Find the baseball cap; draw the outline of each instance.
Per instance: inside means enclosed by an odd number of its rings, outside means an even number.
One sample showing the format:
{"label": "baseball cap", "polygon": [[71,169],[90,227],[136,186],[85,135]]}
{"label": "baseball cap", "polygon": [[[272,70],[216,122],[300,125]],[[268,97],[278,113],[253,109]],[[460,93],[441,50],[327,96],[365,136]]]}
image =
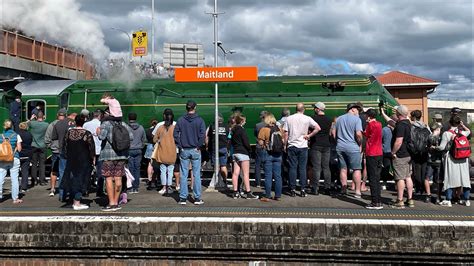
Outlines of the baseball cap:
{"label": "baseball cap", "polygon": [[454,107],[451,109],[451,113],[460,113],[463,111],[458,107]]}
{"label": "baseball cap", "polygon": [[186,104],[186,109],[190,110],[194,109],[197,105],[195,101],[191,100],[188,100]]}
{"label": "baseball cap", "polygon": [[261,111],[260,114],[259,118],[260,117],[262,119],[268,115],[268,112],[266,111]]}
{"label": "baseball cap", "polygon": [[89,116],[90,112],[90,111],[86,109],[82,109],[80,113],[80,114],[85,116]]}
{"label": "baseball cap", "polygon": [[321,102],[316,102],[318,103],[314,104],[314,108],[317,108],[321,110],[325,110],[325,104]]}
{"label": "baseball cap", "polygon": [[66,116],[67,114],[67,110],[64,108],[62,108],[58,110],[57,115],[58,116]]}
{"label": "baseball cap", "polygon": [[400,106],[396,106],[396,108],[395,108],[397,112],[404,116],[408,116],[409,112],[408,113],[408,109],[407,107],[403,105],[398,105]]}
{"label": "baseball cap", "polygon": [[348,111],[353,108],[357,108],[359,110],[363,109],[361,107],[361,106],[356,103],[351,103],[347,105],[346,111]]}
{"label": "baseball cap", "polygon": [[442,119],[442,115],[440,114],[435,114],[434,117],[434,119]]}

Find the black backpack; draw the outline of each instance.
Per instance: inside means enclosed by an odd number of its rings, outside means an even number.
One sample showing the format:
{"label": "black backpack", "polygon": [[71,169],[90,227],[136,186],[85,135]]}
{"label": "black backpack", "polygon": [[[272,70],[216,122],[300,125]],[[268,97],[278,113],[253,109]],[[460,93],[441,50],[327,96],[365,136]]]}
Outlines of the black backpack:
{"label": "black backpack", "polygon": [[131,144],[129,133],[129,132],[125,126],[120,122],[111,122],[113,123],[112,134],[112,138],[111,145],[114,151],[116,152],[120,152],[125,151],[129,149]]}
{"label": "black backpack", "polygon": [[269,142],[266,148],[267,151],[273,153],[281,153],[284,151],[284,147],[283,138],[280,130],[277,126],[273,126],[275,127],[270,128],[270,135]]}
{"label": "black backpack", "polygon": [[424,154],[428,152],[428,147],[431,134],[431,133],[428,128],[424,127],[423,128],[417,127],[412,127],[411,134],[411,140],[408,144],[408,149],[411,154],[414,155]]}

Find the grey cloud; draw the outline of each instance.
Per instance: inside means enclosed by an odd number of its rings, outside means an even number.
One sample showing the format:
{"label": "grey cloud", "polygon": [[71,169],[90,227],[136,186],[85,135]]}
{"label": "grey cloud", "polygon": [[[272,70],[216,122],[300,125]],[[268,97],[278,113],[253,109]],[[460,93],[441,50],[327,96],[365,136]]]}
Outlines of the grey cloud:
{"label": "grey cloud", "polygon": [[[278,0],[267,1],[261,0],[219,0],[219,11],[225,12],[219,19],[219,37],[227,49],[236,49],[238,53],[228,57],[229,64],[240,65],[256,64],[267,73],[279,74],[284,73],[309,74],[316,73],[340,73],[348,68],[339,63],[319,65],[317,58],[350,62],[356,68],[352,71],[397,69],[406,70],[414,74],[441,81],[444,85],[440,87],[440,91],[460,89],[455,80],[449,78],[450,74],[473,78],[473,17],[472,13],[473,3],[469,0],[418,0],[383,1],[373,0],[342,0],[334,1],[326,0],[300,1]],[[212,62],[212,18],[204,12],[211,11],[215,1],[173,0],[156,0],[157,19],[156,26],[158,48],[166,41],[185,42],[198,42],[204,44],[207,64]],[[127,49],[123,37],[119,33],[106,30],[111,27],[121,27],[128,31],[132,31],[148,20],[150,0],[137,1],[115,0],[111,9],[109,0],[81,0],[82,10],[87,11],[99,21],[106,36],[106,43],[112,51],[119,52]]]}

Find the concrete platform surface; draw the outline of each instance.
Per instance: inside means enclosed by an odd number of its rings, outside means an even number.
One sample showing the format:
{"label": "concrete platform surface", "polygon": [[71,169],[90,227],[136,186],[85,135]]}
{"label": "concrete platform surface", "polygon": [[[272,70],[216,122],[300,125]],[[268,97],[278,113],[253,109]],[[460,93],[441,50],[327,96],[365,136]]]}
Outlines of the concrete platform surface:
{"label": "concrete platform surface", "polygon": [[[128,194],[129,202],[116,212],[104,212],[100,210],[107,202],[105,197],[96,197],[94,193],[83,199],[83,203],[88,204],[90,209],[82,211],[74,211],[70,204],[59,202],[58,197],[49,197],[48,186],[37,186],[27,191],[22,198],[25,202],[14,205],[9,195],[10,184],[8,180],[4,185],[3,200],[0,204],[0,216],[35,216],[90,215],[160,217],[246,217],[289,218],[376,219],[415,220],[439,220],[462,221],[474,221],[474,206],[467,207],[463,205],[454,204],[451,208],[423,202],[421,198],[415,201],[415,207],[400,210],[391,208],[389,203],[396,197],[396,193],[392,190],[383,191],[382,195],[384,203],[384,210],[369,210],[364,208],[370,201],[370,192],[364,192],[362,199],[355,199],[351,191],[347,196],[309,195],[304,198],[298,196],[293,198],[284,194],[280,201],[261,202],[260,200],[240,199],[231,198],[230,193],[218,192],[208,192],[204,190],[202,198],[206,204],[199,206],[192,205],[192,196],[185,207],[177,204],[179,197],[177,191],[169,196],[160,195],[156,190],[147,191],[142,185],[139,194]],[[255,194],[263,196],[263,189],[252,187]]]}

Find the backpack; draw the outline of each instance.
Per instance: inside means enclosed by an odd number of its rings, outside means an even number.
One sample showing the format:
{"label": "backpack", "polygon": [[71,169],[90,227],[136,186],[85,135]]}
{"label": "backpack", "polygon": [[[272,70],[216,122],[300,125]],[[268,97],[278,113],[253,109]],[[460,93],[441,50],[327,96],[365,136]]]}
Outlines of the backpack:
{"label": "backpack", "polygon": [[267,151],[273,153],[281,153],[284,151],[284,147],[283,138],[280,130],[278,127],[274,126],[275,127],[270,128],[270,136],[269,141],[266,148]]}
{"label": "backpack", "polygon": [[456,133],[455,131],[451,130],[448,131],[455,135],[451,145],[450,152],[451,156],[455,159],[464,159],[469,158],[471,154],[471,150],[470,143],[467,137],[460,133]]}
{"label": "backpack", "polygon": [[125,151],[129,149],[131,144],[129,133],[126,127],[120,122],[113,122],[111,146],[115,152],[120,152]]}
{"label": "backpack", "polygon": [[411,134],[411,140],[408,144],[408,149],[410,153],[410,154],[415,155],[420,154],[424,154],[428,152],[428,146],[431,133],[428,128],[424,127],[412,127]]}
{"label": "backpack", "polygon": [[6,137],[2,134],[3,141],[4,142],[0,143],[0,161],[3,162],[12,162],[14,159],[13,150],[9,138],[4,138]]}

